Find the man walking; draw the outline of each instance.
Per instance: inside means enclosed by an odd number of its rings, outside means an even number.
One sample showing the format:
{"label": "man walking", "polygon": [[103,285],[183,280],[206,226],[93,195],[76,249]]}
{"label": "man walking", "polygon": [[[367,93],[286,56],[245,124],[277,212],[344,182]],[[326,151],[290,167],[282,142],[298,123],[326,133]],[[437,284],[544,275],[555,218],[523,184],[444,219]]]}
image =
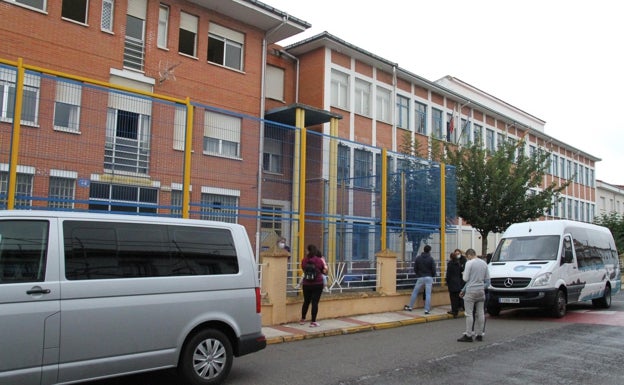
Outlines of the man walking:
{"label": "man walking", "polygon": [[466,320],[466,330],[462,336],[457,340],[460,342],[472,342],[476,330],[476,341],[483,341],[483,334],[485,318],[484,310],[485,294],[485,282],[490,279],[487,264],[481,259],[476,257],[476,253],[474,249],[467,249],[466,254],[467,262],[463,274],[463,278],[465,284],[460,294],[464,301]]}
{"label": "man walking", "polygon": [[431,255],[430,256],[431,246],[429,245],[425,245],[423,253],[417,256],[414,261],[414,270],[417,280],[411,296],[409,305],[404,305],[404,310],[412,311],[421,287],[425,285],[425,304],[424,309],[426,314],[430,314],[431,295],[433,279],[436,275],[436,264]]}

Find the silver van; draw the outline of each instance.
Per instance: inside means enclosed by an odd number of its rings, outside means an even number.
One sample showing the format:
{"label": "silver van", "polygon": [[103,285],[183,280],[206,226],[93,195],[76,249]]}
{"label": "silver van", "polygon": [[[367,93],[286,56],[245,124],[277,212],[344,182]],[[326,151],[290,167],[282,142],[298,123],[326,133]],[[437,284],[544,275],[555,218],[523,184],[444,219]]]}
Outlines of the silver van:
{"label": "silver van", "polygon": [[246,230],[240,225],[218,222],[125,215],[11,210],[0,213],[0,385],[63,384],[167,368],[177,368],[182,378],[189,384],[219,384],[228,376],[234,358],[266,348],[266,341],[261,329],[260,291],[256,264]]}

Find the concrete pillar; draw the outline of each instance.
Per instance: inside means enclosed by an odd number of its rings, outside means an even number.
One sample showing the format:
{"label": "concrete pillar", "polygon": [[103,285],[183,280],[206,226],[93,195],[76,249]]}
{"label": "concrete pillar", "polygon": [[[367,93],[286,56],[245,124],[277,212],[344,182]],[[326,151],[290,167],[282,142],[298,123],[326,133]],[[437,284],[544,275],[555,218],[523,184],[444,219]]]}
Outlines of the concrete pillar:
{"label": "concrete pillar", "polygon": [[279,248],[275,245],[268,250],[260,253],[263,262],[262,273],[262,292],[267,294],[265,298],[269,303],[272,309],[270,319],[268,324],[275,325],[287,322],[286,302],[287,296],[287,274],[289,253],[284,249]]}
{"label": "concrete pillar", "polygon": [[376,279],[376,291],[382,294],[396,294],[397,264],[397,254],[390,250],[386,249],[376,253],[377,263],[376,268],[377,272]]}

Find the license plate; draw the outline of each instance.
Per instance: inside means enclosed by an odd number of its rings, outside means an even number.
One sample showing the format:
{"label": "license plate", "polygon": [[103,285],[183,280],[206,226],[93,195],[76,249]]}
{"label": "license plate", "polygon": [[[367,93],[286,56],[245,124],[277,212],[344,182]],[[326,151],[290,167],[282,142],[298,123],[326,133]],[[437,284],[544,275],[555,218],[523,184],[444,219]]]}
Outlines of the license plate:
{"label": "license plate", "polygon": [[499,298],[499,303],[519,303],[519,298]]}

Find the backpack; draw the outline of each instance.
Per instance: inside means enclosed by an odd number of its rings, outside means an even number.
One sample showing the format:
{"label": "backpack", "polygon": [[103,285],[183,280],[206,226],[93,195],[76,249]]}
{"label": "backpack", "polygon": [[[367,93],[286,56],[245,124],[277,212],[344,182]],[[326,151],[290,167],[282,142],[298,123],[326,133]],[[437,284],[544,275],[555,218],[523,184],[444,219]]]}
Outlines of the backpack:
{"label": "backpack", "polygon": [[303,278],[308,281],[315,281],[317,276],[317,269],[316,264],[311,261],[313,260],[309,260],[304,269],[304,274]]}

